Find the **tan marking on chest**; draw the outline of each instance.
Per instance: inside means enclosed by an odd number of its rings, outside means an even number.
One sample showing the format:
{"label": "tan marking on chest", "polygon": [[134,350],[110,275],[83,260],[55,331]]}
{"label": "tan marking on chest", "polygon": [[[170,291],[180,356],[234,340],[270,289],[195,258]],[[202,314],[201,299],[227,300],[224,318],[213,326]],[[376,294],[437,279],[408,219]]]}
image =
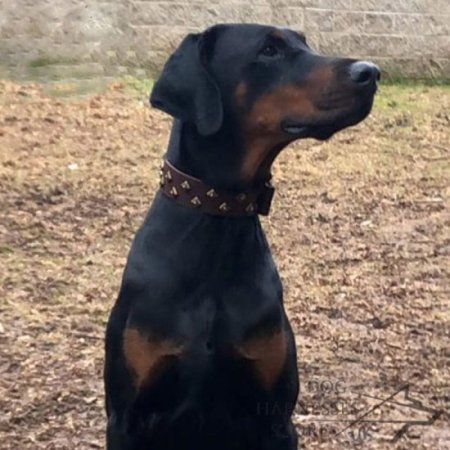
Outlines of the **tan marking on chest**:
{"label": "tan marking on chest", "polygon": [[129,328],[124,330],[123,339],[123,351],[127,365],[133,374],[136,388],[139,389],[146,385],[150,384],[164,368],[173,358],[181,355],[183,349],[182,345],[168,339],[154,339],[134,328]]}
{"label": "tan marking on chest", "polygon": [[244,358],[251,361],[257,375],[262,384],[269,391],[278,380],[285,365],[287,354],[287,344],[286,335],[283,330],[270,335],[254,337],[248,340],[241,345],[237,347],[238,354]]}

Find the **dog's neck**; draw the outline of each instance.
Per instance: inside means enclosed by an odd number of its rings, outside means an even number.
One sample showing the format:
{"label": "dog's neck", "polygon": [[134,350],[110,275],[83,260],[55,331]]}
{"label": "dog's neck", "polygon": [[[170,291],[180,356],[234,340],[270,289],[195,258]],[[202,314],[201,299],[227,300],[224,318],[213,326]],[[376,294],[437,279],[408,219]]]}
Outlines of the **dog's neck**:
{"label": "dog's neck", "polygon": [[170,163],[185,173],[201,180],[207,184],[220,188],[238,191],[255,187],[262,180],[254,180],[250,183],[243,180],[240,175],[240,164],[242,155],[245,150],[242,145],[237,126],[228,122],[215,134],[211,136],[201,136],[194,126],[175,119],[172,128],[166,157]]}
{"label": "dog's neck", "polygon": [[[224,136],[199,139],[197,131],[175,120],[170,139],[166,160],[161,170],[161,189],[166,196],[179,203],[213,215],[237,217],[246,217],[258,214],[267,215],[270,210],[274,189],[267,179],[257,184],[239,183],[238,172],[234,166],[236,159],[236,146],[230,146],[231,139],[225,140]],[[233,137],[230,131],[229,136]]]}

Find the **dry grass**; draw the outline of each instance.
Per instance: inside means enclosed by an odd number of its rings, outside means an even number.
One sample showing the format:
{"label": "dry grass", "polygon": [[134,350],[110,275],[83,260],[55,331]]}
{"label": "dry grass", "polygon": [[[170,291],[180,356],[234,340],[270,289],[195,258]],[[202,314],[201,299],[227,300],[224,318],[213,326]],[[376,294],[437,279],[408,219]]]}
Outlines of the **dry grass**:
{"label": "dry grass", "polygon": [[[450,89],[443,87],[408,87],[384,86],[373,115],[364,124],[336,135],[329,143],[306,141],[283,152],[274,170],[277,192],[271,217],[264,222],[285,286],[286,305],[296,333],[303,394],[296,418],[305,448],[347,448],[359,444],[355,434],[344,433],[336,437],[329,423],[316,421],[328,415],[324,405],[338,397],[360,411],[374,403],[364,395],[387,397],[407,382],[411,384],[411,394],[431,408],[448,411],[450,397],[449,350],[450,219],[448,214],[450,131]],[[115,298],[130,242],[145,213],[157,185],[157,169],[166,144],[170,119],[148,109],[140,97],[117,83],[104,93],[82,98],[49,97],[39,86],[0,82],[0,196],[2,215],[0,228],[0,448],[5,449],[102,449],[104,424],[102,383],[103,333],[108,312]],[[355,425],[352,430],[361,432],[363,449],[450,449],[449,415],[444,412],[432,426],[414,428],[394,445],[385,441],[402,425],[374,424]],[[377,410],[373,415],[386,419],[399,418],[392,403]],[[327,417],[342,420],[356,417],[348,410]],[[418,416],[411,409],[402,412],[405,420]],[[70,94],[72,88],[62,86],[59,93]]]}

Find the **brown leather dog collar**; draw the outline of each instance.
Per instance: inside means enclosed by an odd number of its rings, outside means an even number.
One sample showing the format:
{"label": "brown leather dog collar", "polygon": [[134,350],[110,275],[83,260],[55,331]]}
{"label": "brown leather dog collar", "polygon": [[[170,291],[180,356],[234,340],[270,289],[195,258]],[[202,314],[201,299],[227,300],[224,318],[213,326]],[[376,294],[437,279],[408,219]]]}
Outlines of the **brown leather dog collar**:
{"label": "brown leather dog collar", "polygon": [[178,203],[208,214],[233,217],[246,217],[258,214],[263,215],[268,215],[270,208],[274,192],[273,186],[268,182],[264,183],[261,188],[253,190],[244,191],[235,193],[210,186],[200,180],[182,172],[165,160],[162,166],[160,174],[160,184],[162,192],[167,196]]}

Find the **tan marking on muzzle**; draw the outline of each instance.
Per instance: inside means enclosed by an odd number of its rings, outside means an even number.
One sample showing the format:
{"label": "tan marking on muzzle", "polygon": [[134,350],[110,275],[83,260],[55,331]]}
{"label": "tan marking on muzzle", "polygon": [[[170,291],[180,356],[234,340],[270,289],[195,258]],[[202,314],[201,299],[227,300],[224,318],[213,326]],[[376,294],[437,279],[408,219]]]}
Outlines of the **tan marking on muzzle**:
{"label": "tan marking on muzzle", "polygon": [[333,72],[331,67],[326,66],[315,70],[301,86],[293,85],[282,86],[256,100],[252,106],[250,113],[244,120],[242,130],[246,151],[241,167],[242,176],[247,181],[252,180],[260,167],[268,157],[273,149],[278,146],[289,143],[292,139],[283,132],[280,125],[283,119],[290,116],[307,119],[312,122],[319,114],[314,99],[321,94],[321,90],[332,82]]}
{"label": "tan marking on muzzle", "polygon": [[314,108],[308,93],[306,90],[293,86],[284,86],[274,91],[259,98],[253,105],[249,115],[244,121],[243,132],[246,150],[247,150],[242,163],[242,174],[245,180],[251,180],[255,175],[258,169],[272,148],[284,141],[288,142],[289,138],[283,133],[280,127],[281,121],[288,115],[296,115],[302,117],[309,116],[315,112]]}

